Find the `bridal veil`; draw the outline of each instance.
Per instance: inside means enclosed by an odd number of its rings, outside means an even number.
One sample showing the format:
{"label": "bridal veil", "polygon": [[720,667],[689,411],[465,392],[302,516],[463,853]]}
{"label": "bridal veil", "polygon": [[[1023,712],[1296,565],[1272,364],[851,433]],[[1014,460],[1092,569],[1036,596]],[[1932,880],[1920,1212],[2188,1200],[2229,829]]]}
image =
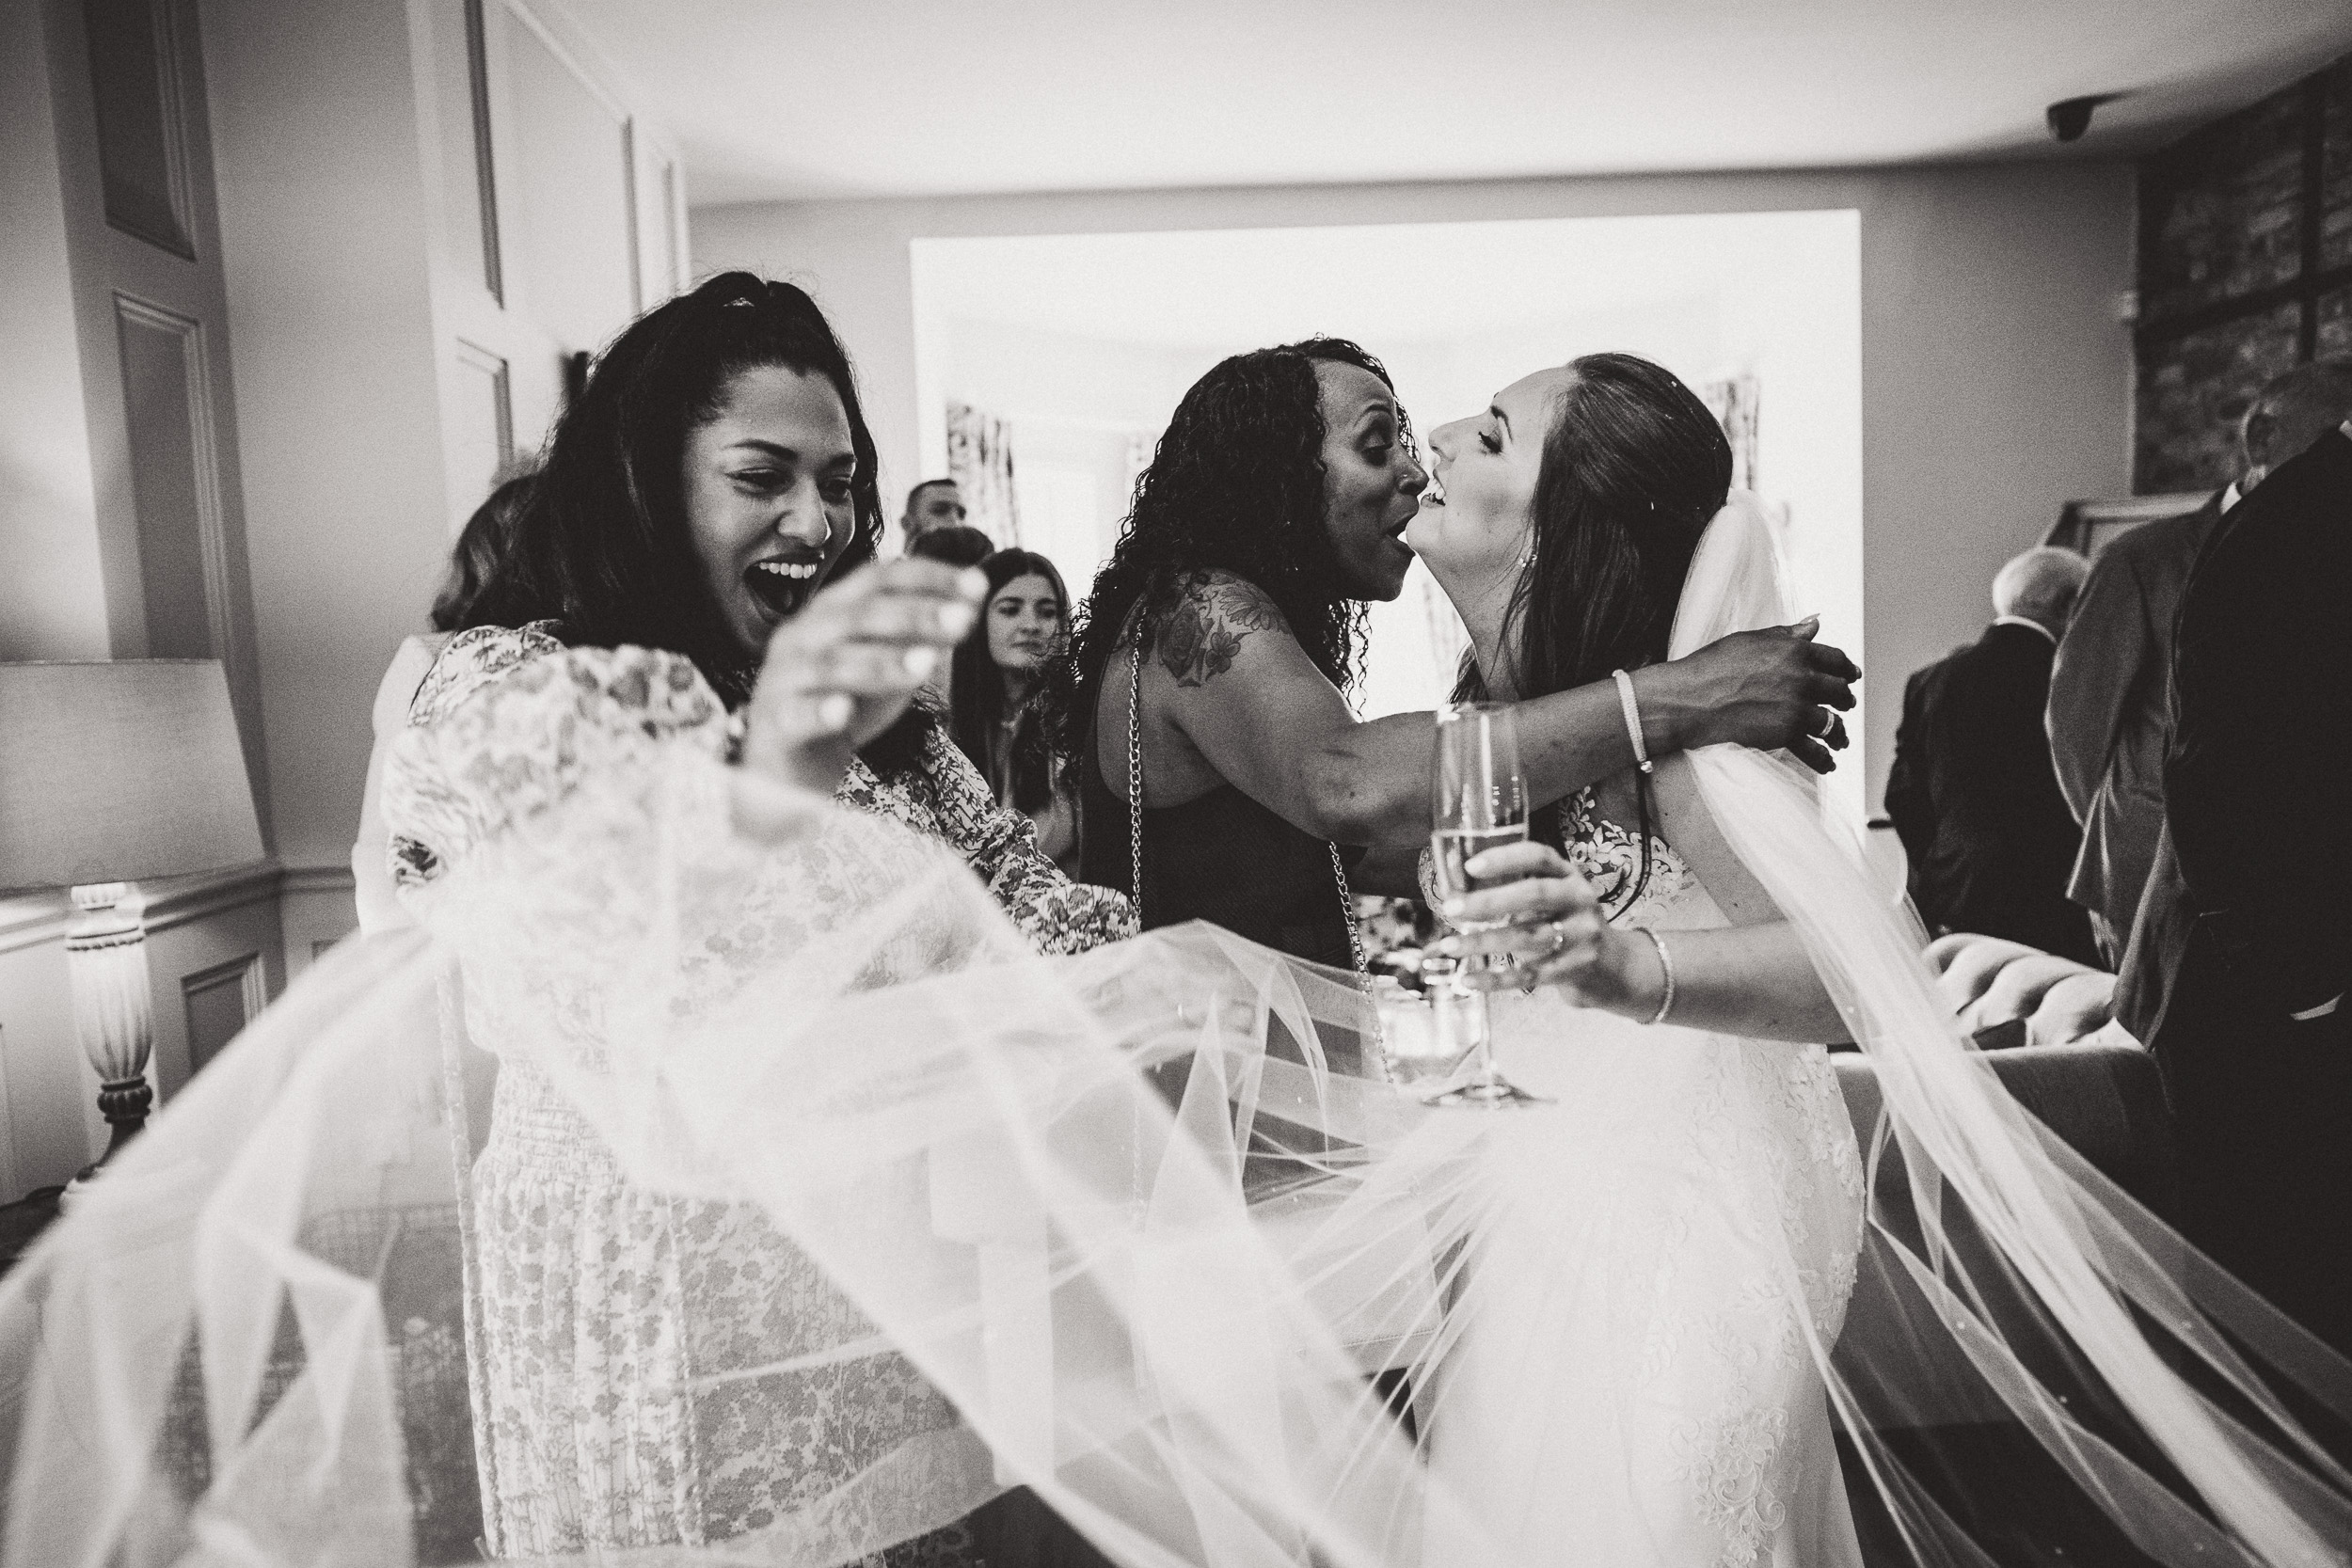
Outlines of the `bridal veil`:
{"label": "bridal veil", "polygon": [[[476,1426],[481,1275],[466,1186],[479,1098],[473,1036],[553,1085],[637,1185],[684,1200],[745,1206],[811,1259],[857,1307],[782,1363],[689,1370],[704,1383],[903,1355],[952,1407],[878,1453],[819,1443],[796,1502],[732,1539],[589,1553],[597,1561],[838,1564],[911,1539],[1023,1482],[1124,1565],[1414,1564],[1433,1514],[1455,1542],[1480,1529],[1437,1487],[1372,1374],[1427,1382],[1449,1344],[1448,1279],[1477,1227],[1474,1171],[1486,1117],[1423,1109],[1386,1081],[1373,1007],[1353,981],[1195,926],[1070,958],[1036,958],[960,862],[892,825],[810,804],[808,832],[775,847],[732,834],[723,765],[692,747],[620,751],[447,875],[418,928],[347,944],[321,960],[178,1097],[0,1286],[0,1443],[10,1476],[0,1550],[6,1564],[377,1564],[471,1560],[499,1537]],[[1909,1555],[1931,1565],[2044,1560],[1994,1530],[2014,1476],[1938,1434],[1994,1432],[2087,1517],[2157,1563],[2344,1562],[2352,1493],[2338,1448],[2352,1414],[2352,1369],[2217,1271],[2026,1114],[1937,1002],[1915,920],[1880,895],[1797,767],[1723,747],[1692,758],[1724,835],[1800,930],[1883,1091],[1858,1285],[1838,1342],[1811,1344],[1856,1474]],[[1673,637],[1677,652],[1787,616],[1770,530],[1752,499],[1736,497],[1703,539]],[[799,888],[784,925],[749,942],[730,919],[753,877]]]}

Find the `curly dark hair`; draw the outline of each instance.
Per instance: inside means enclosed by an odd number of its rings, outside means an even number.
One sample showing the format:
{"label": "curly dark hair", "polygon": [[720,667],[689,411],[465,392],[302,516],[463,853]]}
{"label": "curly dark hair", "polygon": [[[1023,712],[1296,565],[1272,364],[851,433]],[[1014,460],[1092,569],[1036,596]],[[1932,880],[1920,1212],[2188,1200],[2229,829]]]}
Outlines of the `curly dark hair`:
{"label": "curly dark hair", "polygon": [[[546,455],[514,520],[512,540],[462,618],[464,627],[556,621],[569,645],[607,647],[628,644],[671,651],[690,658],[731,708],[746,701],[756,676],[760,652],[739,646],[708,586],[686,516],[683,454],[689,432],[718,415],[730,380],[743,370],[774,364],[828,379],[842,401],[857,466],[851,487],[854,532],[832,573],[836,578],[874,560],[883,531],[875,444],[864,419],[849,357],[817,305],[803,290],[740,271],[721,274],[638,318],[606,347],[549,438]],[[931,717],[916,707],[862,752],[880,771],[896,771],[917,763]]]}
{"label": "curly dark hair", "polygon": [[[1057,754],[1073,769],[1084,750],[1103,672],[1139,622],[1148,636],[1203,572],[1229,571],[1268,594],[1305,652],[1335,685],[1347,689],[1359,676],[1364,609],[1342,592],[1336,549],[1324,522],[1326,467],[1320,455],[1327,435],[1315,364],[1342,363],[1370,372],[1393,392],[1393,381],[1382,362],[1350,340],[1320,336],[1226,358],[1184,393],[1137,484],[1119,539],[1073,623],[1070,655],[1050,668],[1041,700]],[[1399,408],[1399,443],[1416,456],[1410,425]]]}

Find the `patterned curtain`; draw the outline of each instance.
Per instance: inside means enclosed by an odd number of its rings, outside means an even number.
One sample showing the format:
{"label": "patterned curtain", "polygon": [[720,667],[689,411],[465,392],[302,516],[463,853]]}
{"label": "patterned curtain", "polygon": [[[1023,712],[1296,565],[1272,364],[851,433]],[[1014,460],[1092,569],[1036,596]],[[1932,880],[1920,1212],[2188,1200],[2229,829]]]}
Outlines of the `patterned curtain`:
{"label": "patterned curtain", "polygon": [[1120,494],[1120,520],[1123,521],[1132,509],[1136,483],[1154,459],[1159,436],[1156,432],[1134,431],[1126,436],[1123,458],[1123,483]]}
{"label": "patterned curtain", "polygon": [[1722,425],[1732,448],[1734,463],[1731,483],[1734,488],[1758,489],[1757,417],[1761,386],[1756,376],[1744,374],[1703,383],[1697,393]]}
{"label": "patterned curtain", "polygon": [[1017,546],[1021,543],[1009,422],[966,404],[951,401],[947,406],[947,453],[949,476],[958,483],[968,511],[968,524],[987,533],[1000,546]]}

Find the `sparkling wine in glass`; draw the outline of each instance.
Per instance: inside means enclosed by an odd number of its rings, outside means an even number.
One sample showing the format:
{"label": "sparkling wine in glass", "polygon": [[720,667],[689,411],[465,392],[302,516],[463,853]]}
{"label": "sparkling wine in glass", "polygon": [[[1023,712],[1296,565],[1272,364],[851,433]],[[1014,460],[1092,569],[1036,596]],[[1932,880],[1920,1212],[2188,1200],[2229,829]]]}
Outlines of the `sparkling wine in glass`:
{"label": "sparkling wine in glass", "polygon": [[[1439,710],[1436,723],[1432,773],[1432,877],[1440,896],[1451,900],[1496,883],[1470,874],[1467,863],[1485,850],[1525,840],[1528,829],[1527,789],[1519,760],[1515,712],[1505,705],[1459,703]],[[1425,973],[1425,980],[1470,1040],[1466,1077],[1426,1102],[1448,1107],[1505,1108],[1543,1102],[1507,1082],[1493,1063],[1486,994],[1458,984],[1459,970],[1449,967],[1442,973]],[[1459,930],[1498,928],[1508,921],[1455,921]]]}

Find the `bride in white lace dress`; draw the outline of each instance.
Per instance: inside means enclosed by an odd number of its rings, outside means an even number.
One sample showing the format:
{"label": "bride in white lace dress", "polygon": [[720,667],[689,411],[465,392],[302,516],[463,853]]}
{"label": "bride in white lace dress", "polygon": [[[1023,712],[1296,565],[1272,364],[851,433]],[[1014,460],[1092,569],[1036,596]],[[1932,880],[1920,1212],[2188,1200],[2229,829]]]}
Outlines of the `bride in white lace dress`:
{"label": "bride in white lace dress", "polygon": [[[1677,756],[1573,796],[1538,816],[1532,843],[1487,854],[1484,890],[1449,913],[1517,924],[1441,944],[1495,961],[1493,1012],[1498,1061],[1512,1081],[1556,1102],[1537,1112],[1495,1117],[1482,1160],[1478,1211],[1450,1312],[1459,1335],[1436,1370],[1430,1426],[1431,1471],[1518,1561],[1616,1566],[1858,1563],[1815,1350],[1835,1344],[1855,1274],[1865,1192],[1853,1134],[1823,1044],[1846,1030],[1798,940],[1707,814],[1687,759]],[[1708,412],[1669,372],[1625,355],[1597,355],[1516,383],[1486,414],[1434,433],[1438,496],[1407,536],[1463,613],[1473,639],[1462,696],[1524,699],[1665,657],[1677,602],[1702,532],[1725,503],[1731,454]],[[1462,1560],[1434,1528],[1426,1561]]]}

